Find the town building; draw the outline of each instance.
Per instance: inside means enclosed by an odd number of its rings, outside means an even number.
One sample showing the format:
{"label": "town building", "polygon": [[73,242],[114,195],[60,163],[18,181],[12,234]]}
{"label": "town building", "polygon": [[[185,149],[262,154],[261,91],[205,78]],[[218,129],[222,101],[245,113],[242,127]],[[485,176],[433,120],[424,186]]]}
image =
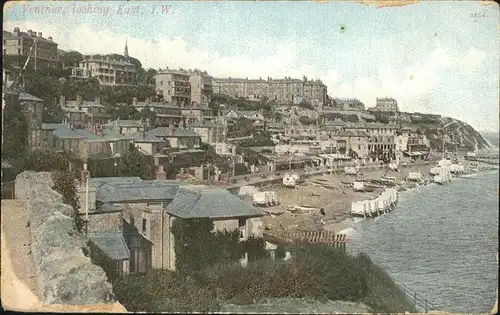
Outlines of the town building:
{"label": "town building", "polygon": [[274,101],[279,104],[298,104],[302,102],[306,102],[314,106],[323,106],[327,101],[327,87],[319,80],[308,80],[305,76],[303,80],[286,77],[283,79],[273,79],[268,77],[267,81],[260,78],[258,80],[245,78],[218,78],[214,79],[214,93],[223,94],[237,98],[243,98],[253,100],[269,99]]}
{"label": "town building", "polygon": [[190,99],[192,104],[196,107],[203,105],[207,106],[211,99],[213,92],[213,78],[205,71],[195,70],[190,73],[189,81],[191,90],[191,95]]}
{"label": "town building", "polygon": [[[113,269],[123,269],[116,274],[143,274],[152,269],[162,269],[175,270],[174,236],[172,232],[172,225],[174,221],[179,219],[208,218],[214,221],[214,231],[235,230],[240,231],[240,240],[246,240],[249,236],[263,237],[262,211],[246,203],[226,190],[185,184],[176,181],[160,180],[144,180],[134,177],[126,178],[90,178],[90,185],[95,192],[89,202],[96,205],[88,208],[95,209],[89,216],[89,229],[91,241],[105,252],[112,251],[98,237],[108,239],[118,245],[115,250],[120,253],[109,253],[109,257],[114,257],[116,262],[126,261],[126,263],[113,264]],[[119,238],[123,238],[129,252],[129,260],[125,259],[128,253]],[[160,170],[156,176],[161,177],[165,173]]]}
{"label": "town building", "polygon": [[202,143],[213,144],[217,143],[224,142],[226,135],[226,127],[222,124],[211,122],[205,122],[205,123],[194,125],[192,127],[194,132],[200,135]]}
{"label": "town building", "polygon": [[20,92],[18,97],[21,107],[23,113],[26,118],[28,125],[28,149],[32,150],[33,149],[41,147],[43,144],[43,132],[42,127],[44,104],[43,100],[32,95],[24,92]]}
{"label": "town building", "polygon": [[[167,68],[165,69],[160,69],[155,76],[156,84],[156,88],[163,96],[164,100],[168,103],[174,104],[183,107],[191,107],[191,87],[190,80],[191,74],[187,71],[183,69],[176,70]],[[200,99],[202,92],[204,91],[200,91]]]}
{"label": "town building", "polygon": [[132,85],[135,83],[136,73],[136,66],[129,61],[127,42],[125,45],[124,60],[120,60],[107,56],[93,55],[95,56],[84,56],[84,59],[79,64],[79,68],[84,70],[81,72],[83,79],[85,75],[90,74],[91,77],[97,78],[102,85]]}
{"label": "town building", "polygon": [[140,102],[134,97],[132,102],[132,106],[140,112],[144,110],[148,110],[155,113],[156,122],[149,122],[152,123],[156,123],[161,125],[170,124],[179,124],[182,120],[183,114],[183,110],[180,104],[174,102],[169,104],[166,100],[159,102],[148,100]]}
{"label": "town building", "polygon": [[374,111],[385,112],[389,112],[394,113],[399,111],[398,106],[398,104],[396,100],[392,98],[377,98],[376,101],[376,106],[370,110]]}
{"label": "town building", "polygon": [[132,136],[137,134],[141,134],[145,132],[145,127],[143,123],[141,121],[137,120],[122,120],[118,119],[113,121],[109,121],[108,123],[104,124],[104,128],[113,130],[119,134],[123,135]]}
{"label": "town building", "polygon": [[147,132],[146,135],[151,136],[157,137],[163,139],[167,141],[167,146],[172,149],[185,150],[200,149],[201,145],[201,139],[200,135],[193,131],[189,129],[179,128],[175,128],[171,125],[168,127],[158,127]]}
{"label": "town building", "polygon": [[[36,64],[36,68],[56,67],[60,66],[58,54],[58,44],[54,42],[52,37],[44,38],[42,32],[38,32],[30,30],[26,32],[20,31],[19,27],[14,27],[13,33],[3,30],[3,56],[23,56],[23,64],[31,49],[31,58],[33,58],[33,64]],[[36,40],[36,44],[34,45],[35,40]]]}

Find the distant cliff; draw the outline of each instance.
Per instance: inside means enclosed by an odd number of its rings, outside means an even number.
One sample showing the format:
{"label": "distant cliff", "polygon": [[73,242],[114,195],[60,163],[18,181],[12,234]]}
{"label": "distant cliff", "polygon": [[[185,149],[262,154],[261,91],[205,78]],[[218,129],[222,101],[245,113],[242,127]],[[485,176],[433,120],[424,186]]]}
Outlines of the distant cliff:
{"label": "distant cliff", "polygon": [[421,130],[429,140],[431,145],[431,148],[441,150],[443,146],[447,150],[453,150],[460,147],[464,147],[471,151],[488,148],[491,146],[488,143],[478,131],[468,124],[462,121],[448,117],[444,117],[439,115],[412,113],[407,115],[409,115],[411,121],[410,126]]}

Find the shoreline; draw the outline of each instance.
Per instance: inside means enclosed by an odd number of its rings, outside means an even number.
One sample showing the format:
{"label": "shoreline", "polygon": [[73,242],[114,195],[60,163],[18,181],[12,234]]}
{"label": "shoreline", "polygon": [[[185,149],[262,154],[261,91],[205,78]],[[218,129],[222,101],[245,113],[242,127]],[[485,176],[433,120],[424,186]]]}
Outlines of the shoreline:
{"label": "shoreline", "polygon": [[[355,180],[375,180],[385,176],[395,177],[399,192],[416,192],[419,187],[439,184],[430,182],[422,186],[405,180],[410,172],[418,171],[423,175],[425,180],[430,180],[429,170],[435,163],[427,164],[418,164],[404,167],[398,172],[387,170],[383,167],[362,170],[362,173],[355,176],[350,176],[343,174],[326,174],[312,176],[306,179],[304,183],[294,188],[286,188],[279,185],[270,185],[263,187],[262,191],[276,191],[281,204],[261,209],[268,214],[264,218],[264,225],[267,233],[277,236],[283,232],[292,230],[303,231],[333,231],[337,233],[344,233],[348,236],[354,231],[353,224],[363,220],[363,218],[351,218],[350,213],[352,202],[369,199],[379,195],[384,188],[382,185],[371,192],[354,192],[352,188],[347,185]],[[476,172],[467,167],[467,172],[456,176],[451,180],[472,178],[491,172],[498,172],[498,168],[487,166],[482,170]],[[320,209],[324,209],[325,215],[320,215]]]}

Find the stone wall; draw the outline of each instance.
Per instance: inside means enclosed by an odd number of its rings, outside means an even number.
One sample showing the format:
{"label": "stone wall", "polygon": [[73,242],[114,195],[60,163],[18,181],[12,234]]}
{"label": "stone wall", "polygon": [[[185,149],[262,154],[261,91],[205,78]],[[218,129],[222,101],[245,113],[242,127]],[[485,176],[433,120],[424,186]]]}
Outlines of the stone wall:
{"label": "stone wall", "polygon": [[111,284],[107,282],[107,277],[103,269],[91,263],[90,258],[84,255],[83,248],[87,248],[85,238],[75,231],[73,218],[71,216],[73,210],[70,206],[63,204],[61,195],[51,189],[53,183],[50,173],[38,173],[26,171],[17,176],[15,183],[16,199],[22,201],[28,214],[31,236],[31,250],[37,276],[37,281],[40,299],[43,304],[63,304],[76,305],[114,303],[114,297]]}

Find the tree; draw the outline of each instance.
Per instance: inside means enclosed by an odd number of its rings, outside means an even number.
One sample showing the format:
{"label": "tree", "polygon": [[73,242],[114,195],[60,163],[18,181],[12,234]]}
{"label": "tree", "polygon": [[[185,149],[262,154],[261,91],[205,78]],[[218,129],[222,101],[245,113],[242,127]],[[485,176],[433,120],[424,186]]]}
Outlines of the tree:
{"label": "tree", "polygon": [[131,151],[126,153],[118,164],[117,168],[119,176],[124,177],[139,177],[143,179],[154,179],[156,171],[149,158],[141,153],[135,148],[131,148]]}
{"label": "tree", "polygon": [[68,67],[72,66],[74,67],[78,67],[80,62],[83,60],[83,55],[80,53],[76,51],[71,51],[67,53],[62,55],[61,55],[59,59],[63,66],[64,67]]}
{"label": "tree", "polygon": [[15,163],[22,160],[28,149],[28,123],[25,116],[22,112],[18,98],[18,94],[9,94],[5,94],[5,108],[2,114],[5,115],[3,121],[3,139],[2,158]]}

